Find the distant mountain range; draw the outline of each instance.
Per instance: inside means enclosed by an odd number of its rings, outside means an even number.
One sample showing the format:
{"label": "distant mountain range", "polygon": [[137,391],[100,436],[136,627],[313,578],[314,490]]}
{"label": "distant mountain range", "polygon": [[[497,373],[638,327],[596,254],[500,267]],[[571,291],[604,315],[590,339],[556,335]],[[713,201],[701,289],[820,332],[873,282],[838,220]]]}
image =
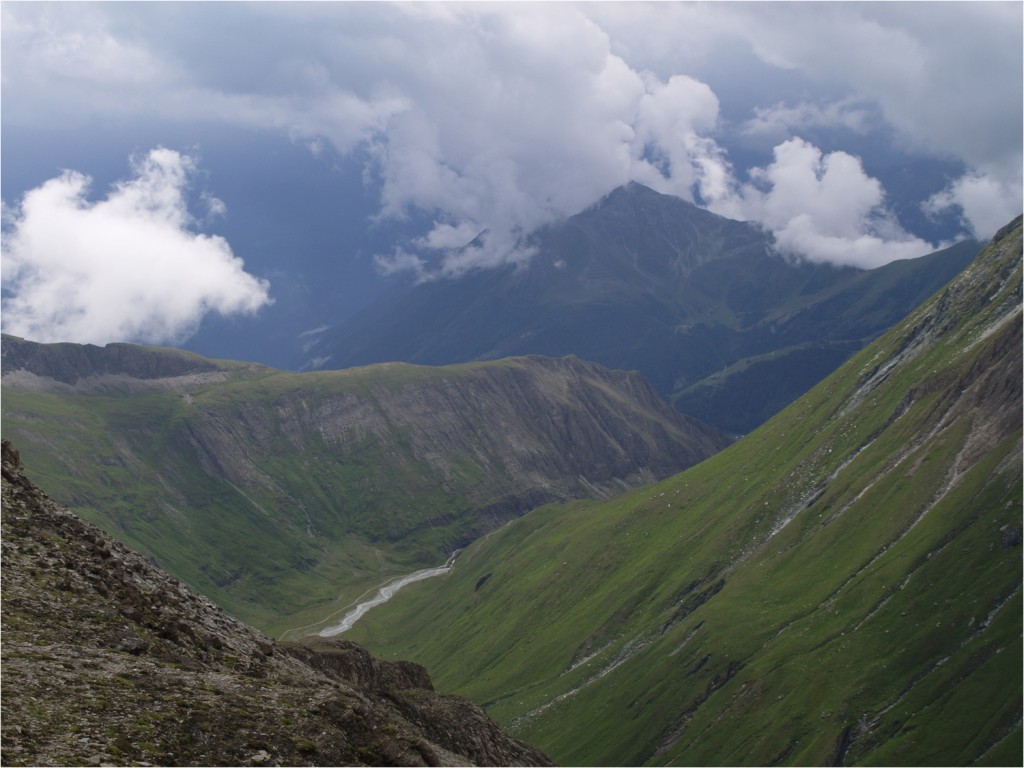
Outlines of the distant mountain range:
{"label": "distant mountain range", "polygon": [[703,463],[660,483],[602,502],[583,501],[537,509],[466,549],[448,578],[427,582],[365,616],[347,635],[378,652],[423,662],[445,687],[484,703],[491,715],[565,765],[1017,765],[1022,751],[1022,243],[1020,217],[1002,231],[953,282],[768,423]]}
{"label": "distant mountain range", "polygon": [[637,370],[680,410],[737,435],[750,431],[809,388],[945,284],[977,254],[980,244],[969,241],[938,253],[868,271],[785,259],[772,252],[770,237],[749,223],[729,220],[635,183],[614,191],[588,210],[533,233],[528,242],[537,252],[528,265],[474,271],[461,278],[395,286],[355,316],[311,340],[295,367],[336,369],[391,360],[436,365],[532,354],[555,356],[574,354],[616,369]]}
{"label": "distant mountain range", "polygon": [[17,443],[39,482],[61,502],[143,552],[238,615],[265,629],[302,622],[293,615],[306,610],[321,619],[333,600],[352,597],[398,573],[443,562],[454,550],[540,504],[573,498],[610,496],[693,465],[731,443],[726,435],[670,408],[641,377],[573,358],[530,357],[441,368],[394,364],[334,372],[288,373],[258,365],[211,360],[176,350],[127,345],[39,344],[5,335],[2,340],[4,435]]}

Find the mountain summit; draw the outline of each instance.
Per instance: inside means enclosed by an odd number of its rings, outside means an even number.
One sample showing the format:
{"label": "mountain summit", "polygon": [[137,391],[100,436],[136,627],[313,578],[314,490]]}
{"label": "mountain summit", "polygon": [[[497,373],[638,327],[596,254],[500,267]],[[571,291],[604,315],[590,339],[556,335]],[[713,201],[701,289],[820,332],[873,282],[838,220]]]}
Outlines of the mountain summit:
{"label": "mountain summit", "polygon": [[731,433],[746,433],[794,399],[946,283],[976,255],[979,245],[970,242],[932,255],[867,271],[785,259],[773,252],[770,237],[751,224],[722,217],[635,183],[614,191],[585,211],[533,233],[528,242],[537,252],[526,266],[473,271],[460,278],[396,287],[356,316],[323,334],[306,350],[305,367],[341,368],[385,361],[445,364],[526,354],[577,355],[613,368],[638,370],[679,409]]}

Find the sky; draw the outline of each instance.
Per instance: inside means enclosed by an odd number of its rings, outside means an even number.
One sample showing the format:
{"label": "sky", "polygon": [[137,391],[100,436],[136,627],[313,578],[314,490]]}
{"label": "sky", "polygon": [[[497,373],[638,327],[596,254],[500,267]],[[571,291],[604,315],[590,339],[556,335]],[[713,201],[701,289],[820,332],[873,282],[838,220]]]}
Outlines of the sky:
{"label": "sky", "polygon": [[987,238],[1022,209],[1022,6],[1020,2],[770,2],[538,3],[156,2],[56,3],[7,1],[0,5],[3,331],[40,341],[129,342],[188,345],[204,353],[283,363],[281,347],[350,314],[397,278],[455,279],[471,270],[530,260],[522,239],[538,226],[575,214],[631,180],[769,230],[783,256],[869,268],[923,255],[964,237]]}

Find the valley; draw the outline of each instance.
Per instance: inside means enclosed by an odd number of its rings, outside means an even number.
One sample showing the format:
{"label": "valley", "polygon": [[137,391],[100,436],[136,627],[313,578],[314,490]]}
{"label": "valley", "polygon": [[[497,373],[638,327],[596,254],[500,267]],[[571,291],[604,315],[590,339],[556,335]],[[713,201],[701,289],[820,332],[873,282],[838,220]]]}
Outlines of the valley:
{"label": "valley", "polygon": [[[425,665],[440,688],[479,703],[507,731],[561,764],[1008,764],[1021,751],[1022,332],[1021,219],[1006,227],[955,280],[786,409],[740,441],[673,409],[640,376],[572,358],[526,357],[442,367],[395,364],[297,374],[159,348],[48,344],[3,336],[4,430],[57,499],[114,534],[246,621],[298,645],[285,652],[318,669],[364,646],[382,660]],[[372,742],[358,758],[388,763],[418,737],[396,725],[400,746]],[[309,750],[310,740],[272,742],[276,751]],[[158,631],[178,638],[191,619]]]}
{"label": "valley", "polygon": [[445,685],[485,704],[490,714],[564,764],[737,764],[1015,764],[1021,752],[1021,226],[1018,218],[953,283],[759,430],[682,474],[609,500],[542,507],[467,548],[448,578],[413,586],[365,617],[345,635],[387,657],[413,658],[429,666]]}
{"label": "valley", "polygon": [[[344,613],[340,622],[333,624],[334,617],[329,617],[322,622],[327,626],[314,633],[322,637],[332,637],[346,632],[371,609],[387,602],[403,587],[427,579],[450,574],[458,553],[456,551],[445,565],[434,568],[418,570],[406,575],[391,579],[377,589],[374,597],[369,600],[357,602],[356,607]],[[282,637],[286,639],[291,635],[298,637],[309,636],[311,627],[304,627],[286,631]]]}
{"label": "valley", "polygon": [[173,350],[131,346],[44,345],[3,337],[3,430],[33,466],[35,477],[61,502],[125,541],[250,623],[274,634],[321,619],[385,579],[442,563],[452,552],[507,521],[548,501],[609,496],[693,465],[731,442],[725,435],[670,408],[635,374],[611,371],[577,359],[522,358],[443,368],[388,364],[340,372],[288,373],[256,365],[209,360]]}
{"label": "valley", "polygon": [[2,68],[0,254],[0,766],[112,766],[1024,766],[1024,2],[219,2],[0,2]]}
{"label": "valley", "polygon": [[4,603],[2,616],[4,693],[2,758],[5,765],[468,765],[550,765],[547,756],[507,735],[472,702],[436,692],[426,670],[413,664],[382,662],[351,642],[319,639],[281,645],[240,622],[134,552],[55,503],[30,481],[17,450],[4,440],[2,458]]}

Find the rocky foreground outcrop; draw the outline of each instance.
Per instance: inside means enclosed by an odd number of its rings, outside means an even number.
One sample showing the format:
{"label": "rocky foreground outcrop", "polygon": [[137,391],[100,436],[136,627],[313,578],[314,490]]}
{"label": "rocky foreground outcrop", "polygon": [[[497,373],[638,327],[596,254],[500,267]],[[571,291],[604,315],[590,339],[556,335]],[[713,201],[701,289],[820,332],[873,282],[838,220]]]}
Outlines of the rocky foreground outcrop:
{"label": "rocky foreground outcrop", "polygon": [[104,533],[57,505],[26,478],[17,453],[6,440],[3,444],[2,762],[6,765],[550,765],[543,753],[506,735],[479,707],[464,699],[435,693],[426,670],[412,663],[379,661],[354,643],[320,641],[315,645],[279,645],[233,618]]}

